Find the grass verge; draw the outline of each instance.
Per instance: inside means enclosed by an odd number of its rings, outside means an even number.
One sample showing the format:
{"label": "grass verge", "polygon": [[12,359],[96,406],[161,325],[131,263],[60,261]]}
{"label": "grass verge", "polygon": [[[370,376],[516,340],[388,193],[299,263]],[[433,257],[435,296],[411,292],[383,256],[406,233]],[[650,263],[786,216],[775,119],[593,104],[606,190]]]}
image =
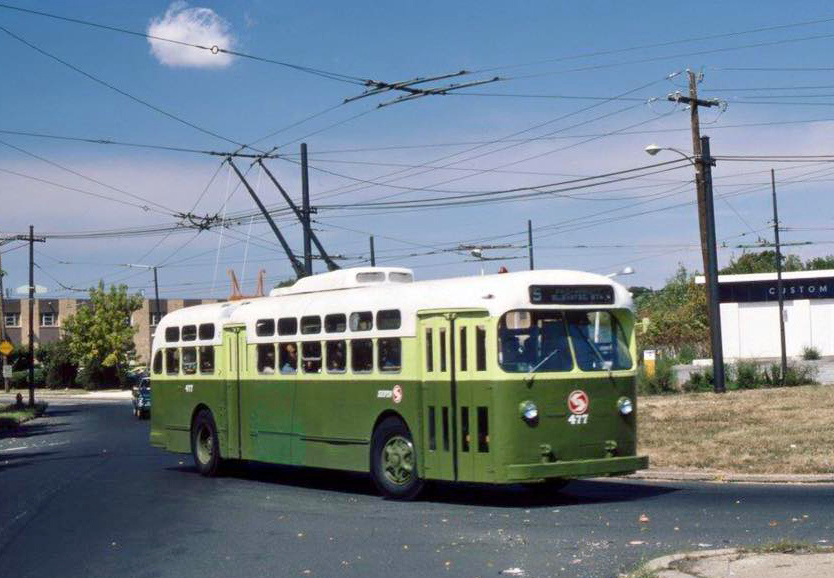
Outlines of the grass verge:
{"label": "grass verge", "polygon": [[48,405],[46,402],[37,402],[33,408],[26,406],[21,409],[16,408],[15,404],[11,404],[4,406],[0,406],[0,431],[5,431],[15,429],[22,423],[40,416],[44,413]]}
{"label": "grass verge", "polygon": [[700,469],[739,473],[788,474],[817,474],[834,473],[834,456],[830,449],[834,444],[834,387],[816,385],[771,389],[736,391],[723,394],[703,393],[641,397],[638,424],[639,452],[649,455],[652,467],[659,469]]}

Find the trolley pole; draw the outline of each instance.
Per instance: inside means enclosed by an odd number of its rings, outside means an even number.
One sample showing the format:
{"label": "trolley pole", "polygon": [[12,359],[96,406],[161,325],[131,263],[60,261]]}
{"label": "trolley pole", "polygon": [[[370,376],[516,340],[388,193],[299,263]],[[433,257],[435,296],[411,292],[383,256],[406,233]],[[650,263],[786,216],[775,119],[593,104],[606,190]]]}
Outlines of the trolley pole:
{"label": "trolley pole", "polygon": [[719,294],[715,221],[711,168],[714,161],[710,155],[709,137],[701,137],[701,155],[696,162],[701,165],[702,169],[705,200],[704,204],[706,221],[707,260],[706,281],[708,289],[708,300],[710,323],[710,333],[713,365],[714,393],[725,393],[725,382],[722,339]]}
{"label": "trolley pole", "polygon": [[780,339],[781,353],[781,386],[785,385],[787,366],[785,329],[784,322],[784,304],[782,274],[782,260],[779,233],[779,226],[775,180],[775,171],[771,168],[772,193],[772,197],[775,245],[776,256],[777,286],[779,313]]}
{"label": "trolley pole", "polygon": [[311,235],[310,212],[309,185],[308,174],[307,143],[301,143],[302,191],[303,240],[304,260],[304,265],[305,275],[309,276],[313,274],[312,267],[312,256]]}
{"label": "trolley pole", "polygon": [[376,266],[375,256],[374,237],[372,234],[369,239],[370,245],[370,260],[371,266]]}
{"label": "trolley pole", "polygon": [[534,270],[534,261],[533,244],[532,225],[531,220],[528,219],[528,244],[529,266],[529,270]]}

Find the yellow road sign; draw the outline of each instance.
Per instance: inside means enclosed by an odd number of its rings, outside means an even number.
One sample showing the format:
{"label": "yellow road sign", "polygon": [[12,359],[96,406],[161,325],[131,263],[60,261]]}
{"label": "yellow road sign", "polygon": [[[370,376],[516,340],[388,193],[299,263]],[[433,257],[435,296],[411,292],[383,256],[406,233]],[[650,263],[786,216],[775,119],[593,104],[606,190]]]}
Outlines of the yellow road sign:
{"label": "yellow road sign", "polygon": [[8,341],[3,341],[0,344],[0,354],[7,355],[11,354],[14,349],[14,347],[12,343]]}

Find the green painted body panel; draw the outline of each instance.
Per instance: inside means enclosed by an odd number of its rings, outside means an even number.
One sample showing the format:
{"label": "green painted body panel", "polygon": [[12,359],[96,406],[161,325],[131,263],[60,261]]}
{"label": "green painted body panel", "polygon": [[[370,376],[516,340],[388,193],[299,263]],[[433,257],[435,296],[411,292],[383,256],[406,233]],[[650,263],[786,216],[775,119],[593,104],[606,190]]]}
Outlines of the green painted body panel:
{"label": "green painted body panel", "polygon": [[[215,373],[211,375],[154,375],[151,444],[176,452],[190,452],[190,425],[198,408],[210,408],[218,428],[221,457],[366,472],[370,463],[370,442],[375,425],[389,413],[400,416],[413,434],[419,474],[425,479],[495,483],[513,483],[557,477],[575,477],[623,473],[645,468],[648,460],[636,456],[636,404],[634,371],[545,373],[532,375],[503,372],[497,361],[497,320],[478,310],[428,312],[419,318],[416,337],[402,338],[402,372],[294,374],[257,374],[255,345],[247,344],[243,326],[223,328],[223,345],[215,347]],[[585,391],[590,400],[587,423],[570,424],[567,398],[577,388]],[[530,425],[520,418],[519,405],[532,400],[539,408],[539,419]],[[635,412],[626,417],[619,414],[616,401],[624,396],[635,401]],[[481,329],[486,340],[484,366],[479,368],[477,335]],[[630,313],[617,313],[628,334],[634,331]],[[426,358],[428,329],[433,337],[431,371]],[[403,394],[398,403],[392,393],[396,385]],[[438,341],[443,333],[445,346]]]}

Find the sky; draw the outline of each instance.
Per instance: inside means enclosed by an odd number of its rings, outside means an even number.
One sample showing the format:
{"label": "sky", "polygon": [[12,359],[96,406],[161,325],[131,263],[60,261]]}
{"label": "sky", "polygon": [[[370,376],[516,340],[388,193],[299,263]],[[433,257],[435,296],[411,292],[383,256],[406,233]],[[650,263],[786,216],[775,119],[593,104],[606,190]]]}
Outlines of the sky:
{"label": "sky", "polygon": [[[369,264],[369,236],[374,235],[377,265],[412,267],[418,280],[527,268],[527,222],[532,222],[536,268],[587,270],[607,274],[631,265],[635,274],[620,278],[624,284],[659,287],[681,266],[702,270],[692,165],[672,150],[646,156],[648,143],[692,154],[689,109],[666,96],[686,89],[686,69],[700,72],[699,95],[722,105],[700,110],[702,135],[710,136],[720,265],[773,239],[770,170],[775,168],[783,242],[803,258],[833,253],[829,159],[789,158],[832,154],[834,71],[829,57],[834,39],[834,11],[827,2],[700,2],[695,14],[687,4],[663,2],[315,2],[18,2],[0,5],[0,52],[4,64],[0,101],[0,235],[27,233],[30,224],[47,242],[35,244],[36,282],[55,296],[74,297],[101,280],[152,296],[152,273],[126,264],[158,266],[161,297],[226,297],[229,292],[228,269],[234,269],[246,292],[253,292],[257,272],[264,268],[268,286],[293,276],[289,261],[238,179],[222,153],[273,154],[264,163],[297,202],[301,199],[300,142],[307,143],[315,232],[343,267]],[[301,228],[266,175],[249,157],[233,160],[268,207],[296,254],[302,251]],[[467,74],[415,86],[430,88],[481,81],[489,83],[389,104],[403,93],[388,92],[346,102],[366,90],[366,79],[391,83],[462,72]],[[6,288],[27,285],[28,249],[13,241],[1,247]],[[201,230],[193,225],[209,217],[214,226]],[[69,21],[17,10],[10,6],[75,20]],[[481,262],[463,247],[480,247]]]}

